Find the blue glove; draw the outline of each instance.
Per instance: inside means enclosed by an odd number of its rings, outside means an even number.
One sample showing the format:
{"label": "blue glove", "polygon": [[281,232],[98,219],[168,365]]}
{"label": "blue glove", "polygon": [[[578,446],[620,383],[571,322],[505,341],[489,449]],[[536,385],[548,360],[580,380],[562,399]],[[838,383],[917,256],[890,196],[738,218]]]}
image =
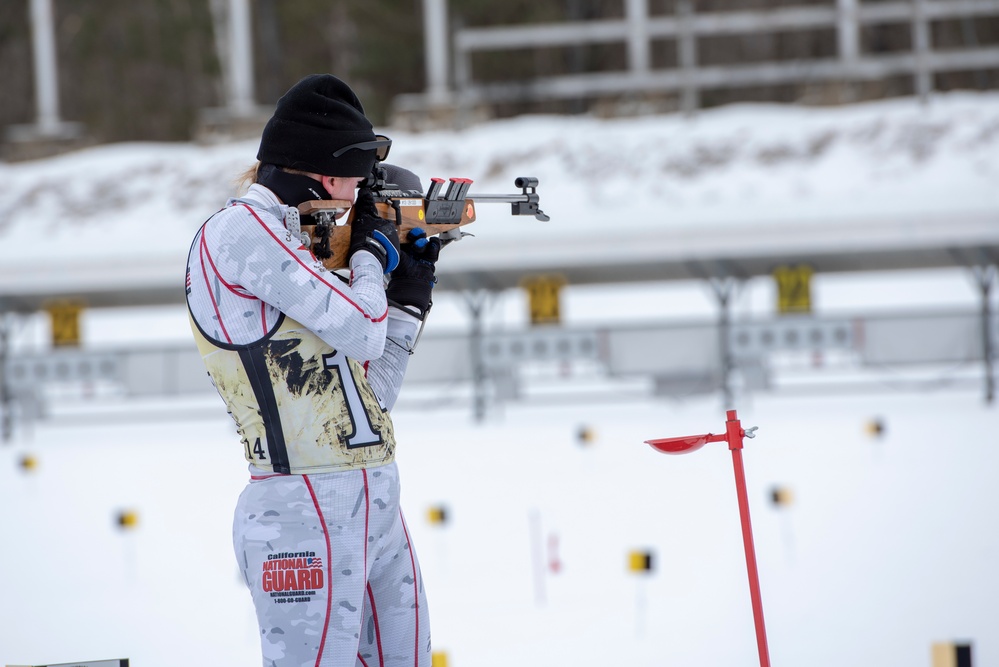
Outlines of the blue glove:
{"label": "blue glove", "polygon": [[373,195],[370,190],[365,189],[360,191],[354,204],[354,216],[351,226],[350,244],[348,250],[348,260],[358,250],[367,250],[380,260],[385,274],[395,270],[400,261],[398,232],[394,223],[380,217],[374,203]]}

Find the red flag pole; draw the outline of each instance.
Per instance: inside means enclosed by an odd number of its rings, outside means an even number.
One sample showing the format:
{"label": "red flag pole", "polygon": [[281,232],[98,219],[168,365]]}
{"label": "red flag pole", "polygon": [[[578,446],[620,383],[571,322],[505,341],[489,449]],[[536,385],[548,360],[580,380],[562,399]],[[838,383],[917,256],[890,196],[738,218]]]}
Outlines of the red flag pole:
{"label": "red flag pole", "polygon": [[744,432],[734,410],[727,411],[728,420],[726,424],[727,439],[732,455],[746,560],[759,655],[761,667],[770,667],[769,657],[758,572],[750,515],[747,489],[742,454]]}
{"label": "red flag pole", "polygon": [[726,434],[706,434],[645,441],[660,452],[671,454],[680,454],[695,451],[709,442],[726,441],[732,454],[736,486],[754,619],[760,663],[761,667],[770,667],[770,662],[766,634],[757,564],[754,545],[742,453],[744,436],[754,437],[755,426],[747,432],[743,430],[735,410],[727,410]]}

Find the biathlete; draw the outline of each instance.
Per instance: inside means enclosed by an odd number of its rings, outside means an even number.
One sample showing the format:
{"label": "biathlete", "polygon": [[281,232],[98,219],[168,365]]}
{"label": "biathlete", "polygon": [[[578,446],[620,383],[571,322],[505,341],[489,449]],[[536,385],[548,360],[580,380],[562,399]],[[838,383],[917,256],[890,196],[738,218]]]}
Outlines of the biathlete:
{"label": "biathlete", "polygon": [[[430,308],[439,241],[400,245],[394,224],[379,217],[370,192],[356,189],[387,154],[391,141],[375,134],[354,91],[336,77],[324,74],[305,77],[283,95],[263,132],[249,188],[206,221],[194,238],[187,264],[187,297],[192,329],[209,374],[235,423],[251,476],[235,508],[233,532],[234,551],[257,612],[264,665],[271,667],[429,666],[431,654],[428,608],[418,561],[401,509],[399,476],[394,459],[396,442],[391,415],[421,323]],[[285,227],[285,212],[301,203],[319,199],[353,200],[348,280],[330,271]],[[394,176],[423,191],[414,175],[396,168]]]}

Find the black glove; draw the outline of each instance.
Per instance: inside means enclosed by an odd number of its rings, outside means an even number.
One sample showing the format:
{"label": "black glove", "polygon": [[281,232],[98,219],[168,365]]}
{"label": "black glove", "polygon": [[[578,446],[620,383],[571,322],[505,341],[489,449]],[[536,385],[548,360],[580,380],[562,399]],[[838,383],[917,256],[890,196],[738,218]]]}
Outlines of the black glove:
{"label": "black glove", "polygon": [[367,189],[361,189],[354,204],[354,216],[351,226],[350,244],[348,250],[348,261],[358,250],[367,250],[381,261],[385,274],[395,270],[399,263],[399,241],[395,223],[379,217],[371,191]]}
{"label": "black glove", "polygon": [[425,231],[420,228],[413,228],[407,235],[407,243],[403,245],[398,267],[393,271],[391,280],[386,290],[386,295],[389,303],[407,311],[423,321],[432,304],[432,289],[436,282],[435,267],[441,248],[441,240],[435,237],[428,238]]}

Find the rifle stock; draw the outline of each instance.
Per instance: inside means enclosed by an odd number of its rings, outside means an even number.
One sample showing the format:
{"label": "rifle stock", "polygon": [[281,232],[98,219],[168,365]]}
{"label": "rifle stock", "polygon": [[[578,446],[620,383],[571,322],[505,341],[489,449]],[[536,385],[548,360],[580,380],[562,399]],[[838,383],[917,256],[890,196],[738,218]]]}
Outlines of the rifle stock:
{"label": "rifle stock", "polygon": [[[447,242],[459,239],[461,235],[460,228],[476,220],[475,203],[511,203],[512,215],[531,215],[540,220],[550,219],[539,208],[539,198],[535,191],[538,179],[531,177],[520,177],[514,183],[524,191],[520,194],[498,195],[482,195],[471,198],[463,197],[472,181],[465,179],[451,179],[452,185],[444,196],[438,197],[442,179],[434,179],[426,196],[419,192],[384,189],[374,191],[376,209],[381,217],[396,223],[400,241],[404,243],[409,230],[418,227],[424,229],[428,236],[439,236]],[[354,216],[351,202],[344,200],[316,200],[302,203],[297,207],[302,220],[301,231],[310,241],[309,247],[329,270],[347,269],[350,238],[350,225]],[[346,223],[337,224],[335,219],[350,209]],[[305,223],[311,217],[312,223]]]}

